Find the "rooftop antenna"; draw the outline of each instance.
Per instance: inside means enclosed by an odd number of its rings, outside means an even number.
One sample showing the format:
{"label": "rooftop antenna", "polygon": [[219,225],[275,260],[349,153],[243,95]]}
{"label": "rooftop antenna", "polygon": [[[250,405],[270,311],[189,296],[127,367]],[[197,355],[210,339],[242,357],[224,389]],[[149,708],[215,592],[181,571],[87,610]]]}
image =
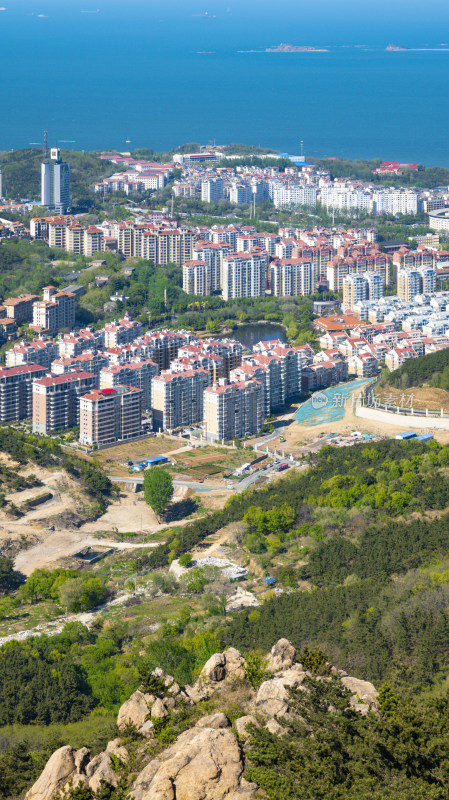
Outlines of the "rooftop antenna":
{"label": "rooftop antenna", "polygon": [[47,129],[45,129],[44,132],[44,144],[43,149],[44,161],[48,161],[48,138]]}
{"label": "rooftop antenna", "polygon": [[304,151],[303,144],[303,140],[301,140],[300,145],[300,152],[301,158],[304,158]]}

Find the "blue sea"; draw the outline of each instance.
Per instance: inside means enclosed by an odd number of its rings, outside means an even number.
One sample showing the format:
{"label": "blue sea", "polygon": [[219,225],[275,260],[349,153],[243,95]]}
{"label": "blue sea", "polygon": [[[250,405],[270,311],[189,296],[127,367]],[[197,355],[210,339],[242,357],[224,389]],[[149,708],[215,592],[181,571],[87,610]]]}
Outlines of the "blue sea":
{"label": "blue sea", "polygon": [[[48,127],[50,143],[56,139],[75,149],[150,147],[159,151],[187,142],[250,142],[296,154],[302,139],[309,161],[320,156],[375,157],[449,166],[449,104],[448,100],[449,52],[385,52],[385,47],[391,43],[411,48],[437,48],[449,43],[449,5],[446,0],[430,0],[424,5],[413,0],[324,1],[320,3],[288,0],[267,3],[250,0],[164,0],[1,0],[6,6],[0,12],[0,149],[20,148],[42,140],[44,127]],[[327,48],[329,53],[264,53],[264,49],[282,42]]]}

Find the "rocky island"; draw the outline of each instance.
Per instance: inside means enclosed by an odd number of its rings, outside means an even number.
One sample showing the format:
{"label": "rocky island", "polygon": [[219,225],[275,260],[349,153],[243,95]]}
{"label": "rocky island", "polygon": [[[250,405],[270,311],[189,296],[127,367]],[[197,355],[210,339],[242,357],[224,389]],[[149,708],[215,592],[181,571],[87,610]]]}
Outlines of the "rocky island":
{"label": "rocky island", "polygon": [[264,52],[278,52],[282,53],[303,52],[330,52],[324,48],[317,48],[310,46],[296,46],[286,43],[282,43],[276,47],[266,48]]}

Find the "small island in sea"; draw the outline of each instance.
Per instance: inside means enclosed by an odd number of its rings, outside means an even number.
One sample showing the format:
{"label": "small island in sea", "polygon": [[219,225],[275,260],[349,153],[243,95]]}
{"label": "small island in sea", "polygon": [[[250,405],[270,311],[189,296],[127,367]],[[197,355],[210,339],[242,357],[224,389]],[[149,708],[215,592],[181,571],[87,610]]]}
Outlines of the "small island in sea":
{"label": "small island in sea", "polygon": [[276,47],[266,48],[264,52],[279,52],[283,53],[302,52],[330,52],[324,48],[317,48],[310,46],[296,46],[286,43],[282,43]]}

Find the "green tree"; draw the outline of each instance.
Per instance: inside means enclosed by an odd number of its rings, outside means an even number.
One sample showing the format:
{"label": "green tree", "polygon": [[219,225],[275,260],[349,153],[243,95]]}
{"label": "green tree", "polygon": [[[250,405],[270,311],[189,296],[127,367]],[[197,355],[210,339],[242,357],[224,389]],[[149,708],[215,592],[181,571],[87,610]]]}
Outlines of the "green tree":
{"label": "green tree", "polygon": [[60,586],[59,593],[59,598],[61,605],[67,607],[69,611],[76,612],[81,612],[86,611],[95,606],[105,598],[106,592],[103,582],[99,577],[88,577],[84,578],[72,578],[66,581]]}
{"label": "green tree", "polygon": [[171,475],[163,469],[153,467],[145,472],[143,485],[145,501],[155,512],[158,518],[162,515],[167,508],[172,498],[174,489]]}
{"label": "green tree", "polygon": [[20,572],[15,571],[12,559],[5,557],[0,557],[0,594],[6,594],[18,588],[22,581],[22,576]]}

